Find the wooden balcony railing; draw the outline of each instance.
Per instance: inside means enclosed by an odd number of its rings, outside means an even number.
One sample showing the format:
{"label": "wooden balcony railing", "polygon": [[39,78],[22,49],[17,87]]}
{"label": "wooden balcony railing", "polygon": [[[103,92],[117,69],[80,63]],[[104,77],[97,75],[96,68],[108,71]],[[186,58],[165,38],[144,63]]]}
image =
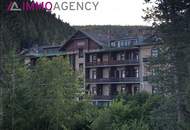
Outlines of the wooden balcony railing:
{"label": "wooden balcony railing", "polygon": [[128,65],[133,64],[139,64],[139,60],[137,59],[132,59],[130,60],[123,60],[117,61],[117,60],[103,61],[97,62],[99,61],[95,62],[88,62],[87,61],[86,66],[94,66],[109,65],[115,65],[126,64],[130,64]]}
{"label": "wooden balcony railing", "polygon": [[125,78],[108,78],[94,79],[88,79],[86,80],[88,84],[89,83],[98,83],[107,82],[105,83],[109,82],[111,83],[114,82],[119,82],[117,83],[122,82],[131,83],[135,82],[133,83],[140,82],[140,79],[137,77],[127,77]]}

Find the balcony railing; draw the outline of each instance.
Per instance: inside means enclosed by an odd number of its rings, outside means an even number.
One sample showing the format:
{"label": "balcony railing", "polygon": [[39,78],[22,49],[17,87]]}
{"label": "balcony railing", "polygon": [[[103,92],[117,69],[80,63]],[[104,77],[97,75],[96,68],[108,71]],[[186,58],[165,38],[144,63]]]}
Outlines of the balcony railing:
{"label": "balcony railing", "polygon": [[108,82],[112,83],[114,82],[115,83],[125,82],[128,83],[136,83],[140,82],[140,79],[137,77],[128,77],[124,78],[108,78],[94,79],[88,79],[86,80],[88,84],[89,83],[110,83]]}
{"label": "balcony railing", "polygon": [[139,60],[137,59],[134,59],[130,60],[123,60],[117,61],[117,60],[103,61],[97,62],[99,61],[95,62],[88,62],[87,61],[86,66],[94,66],[109,65],[116,65],[127,64],[131,65],[129,64],[139,64]]}

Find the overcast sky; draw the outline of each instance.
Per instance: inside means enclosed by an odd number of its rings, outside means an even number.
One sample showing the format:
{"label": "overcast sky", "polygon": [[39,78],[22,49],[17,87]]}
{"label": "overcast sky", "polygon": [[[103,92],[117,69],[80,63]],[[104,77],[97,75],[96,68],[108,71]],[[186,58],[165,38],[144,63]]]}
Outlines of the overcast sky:
{"label": "overcast sky", "polygon": [[146,22],[140,17],[144,15],[144,14],[142,10],[146,6],[144,4],[143,6],[144,0],[34,0],[40,2],[44,1],[43,2],[51,1],[52,3],[57,2],[60,4],[64,1],[68,2],[71,1],[75,1],[73,2],[80,1],[78,2],[85,1],[91,1],[89,2],[95,1],[99,1],[99,4],[96,11],[73,11],[69,10],[65,11],[61,10],[62,11],[57,10],[52,12],[54,13],[58,16],[65,22],[67,22],[71,24],[72,25],[104,25],[108,24],[115,25],[149,25],[151,24]]}

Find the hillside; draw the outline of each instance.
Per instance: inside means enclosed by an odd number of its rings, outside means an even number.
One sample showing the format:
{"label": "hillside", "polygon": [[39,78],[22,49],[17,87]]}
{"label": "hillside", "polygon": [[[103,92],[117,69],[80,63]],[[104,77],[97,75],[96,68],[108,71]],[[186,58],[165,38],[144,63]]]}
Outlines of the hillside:
{"label": "hillside", "polygon": [[[48,45],[55,44],[59,44],[68,38],[75,31],[68,23],[64,23],[64,22],[56,18],[55,15],[45,11],[34,11],[8,12],[7,13],[6,8],[9,3],[9,1],[5,0],[1,0],[0,3],[0,13],[1,11],[0,19],[1,17],[0,24],[1,25],[0,34],[1,38],[0,39],[1,53],[6,52],[8,52],[8,50],[12,50],[12,48],[17,48],[15,49],[19,50],[23,48],[29,47],[35,44],[41,45],[48,44]],[[19,0],[15,1],[19,4]]]}

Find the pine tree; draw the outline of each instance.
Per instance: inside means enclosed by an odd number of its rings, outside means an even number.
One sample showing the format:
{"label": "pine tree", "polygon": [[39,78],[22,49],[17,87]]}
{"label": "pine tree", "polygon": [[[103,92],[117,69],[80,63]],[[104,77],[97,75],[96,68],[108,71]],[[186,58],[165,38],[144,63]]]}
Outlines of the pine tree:
{"label": "pine tree", "polygon": [[[189,104],[187,96],[190,94],[186,91],[189,90],[189,79],[190,75],[189,66],[190,58],[189,60],[190,43],[189,45],[190,39],[189,40],[190,30],[190,20],[189,16],[190,12],[190,1],[186,0],[156,0],[155,5],[151,8],[145,10],[146,14],[145,19],[154,21],[154,27],[157,28],[159,33],[162,40],[162,44],[160,48],[160,56],[156,59],[152,61],[152,67],[156,72],[152,79],[154,84],[155,83],[158,93],[164,95],[162,96],[170,97],[171,101],[174,100],[173,102],[174,116],[176,113],[176,118],[177,122],[176,123],[178,127],[172,129],[189,129],[189,118],[190,120],[189,114],[190,110],[187,104]],[[155,1],[145,0],[145,2],[150,3]],[[171,119],[171,120],[175,121],[175,118]],[[167,112],[172,112],[168,110]],[[168,108],[169,110],[169,105]]]}

